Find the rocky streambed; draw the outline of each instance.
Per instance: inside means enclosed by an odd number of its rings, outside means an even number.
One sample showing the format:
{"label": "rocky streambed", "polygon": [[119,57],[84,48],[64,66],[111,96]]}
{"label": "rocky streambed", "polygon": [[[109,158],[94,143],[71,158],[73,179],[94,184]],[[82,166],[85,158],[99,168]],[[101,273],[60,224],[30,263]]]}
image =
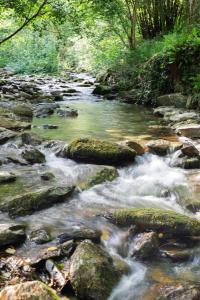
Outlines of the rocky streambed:
{"label": "rocky streambed", "polygon": [[95,80],[86,74],[67,74],[60,79],[47,76],[19,76],[2,69],[0,84],[0,218],[0,299],[32,299],[33,294],[38,299],[85,299],[89,300],[150,299],[200,299],[199,275],[200,271],[199,261],[200,257],[199,184],[198,186],[200,160],[199,149],[199,116],[197,112],[169,107],[158,107],[153,112],[145,108],[103,99],[92,94]]}

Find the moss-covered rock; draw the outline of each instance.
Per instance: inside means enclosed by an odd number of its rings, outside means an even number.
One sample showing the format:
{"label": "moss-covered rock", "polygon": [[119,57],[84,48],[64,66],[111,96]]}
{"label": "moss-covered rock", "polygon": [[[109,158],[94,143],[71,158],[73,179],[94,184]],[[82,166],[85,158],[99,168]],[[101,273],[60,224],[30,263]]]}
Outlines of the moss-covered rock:
{"label": "moss-covered rock", "polygon": [[93,94],[96,95],[106,95],[111,93],[112,91],[112,87],[104,85],[98,85],[98,87],[97,85],[93,91]]}
{"label": "moss-covered rock", "polygon": [[119,174],[118,173],[117,169],[115,167],[111,167],[107,166],[99,170],[92,176],[89,179],[86,183],[80,184],[81,191],[82,190],[86,190],[92,188],[93,186],[107,182],[110,182],[117,178]]}
{"label": "moss-covered rock", "polygon": [[80,162],[99,164],[114,165],[121,165],[125,164],[129,162],[133,162],[136,155],[135,151],[125,147],[120,146],[114,143],[104,141],[82,138],[83,139],[78,139],[72,142],[69,145],[66,150],[65,153],[67,157]]}
{"label": "moss-covered rock", "polygon": [[11,130],[17,131],[29,129],[31,128],[31,124],[30,123],[17,121],[13,119],[4,117],[1,116],[0,119],[0,127],[1,127]]}
{"label": "moss-covered rock", "polygon": [[113,288],[117,283],[120,277],[119,272],[115,269],[112,258],[99,246],[95,244],[88,240],[85,240],[79,244],[71,258],[70,273],[70,281],[75,293],[80,299],[95,300],[104,300],[108,298]]}
{"label": "moss-covered rock", "polygon": [[139,209],[132,208],[126,209],[117,210],[110,215],[112,222],[120,226],[124,226],[137,225],[138,230],[142,232],[151,230],[163,234],[163,237],[165,237],[165,233],[167,235],[185,237],[196,236],[200,236],[200,222],[190,217],[168,210],[164,210],[151,208],[147,209]]}
{"label": "moss-covered rock", "polygon": [[32,300],[58,300],[61,298],[57,296],[55,291],[43,283],[39,281],[30,281],[28,282],[22,283],[15,285],[8,286],[1,291],[0,295],[0,299],[3,300],[15,299]]}
{"label": "moss-covered rock", "polygon": [[24,117],[30,119],[32,119],[33,115],[33,111],[32,107],[26,104],[20,104],[13,107],[13,113],[18,116],[20,117]]}
{"label": "moss-covered rock", "polygon": [[59,203],[69,198],[74,189],[74,187],[68,187],[58,186],[56,187],[46,187],[30,192],[15,196],[11,196],[7,198],[3,199],[5,200],[0,203],[0,210],[3,211],[7,212],[12,216],[26,215],[50,206],[56,203]]}
{"label": "moss-covered rock", "polygon": [[27,148],[22,152],[22,156],[25,160],[31,164],[40,163],[46,162],[45,161],[45,155],[36,148],[30,147],[28,148]]}
{"label": "moss-covered rock", "polygon": [[16,132],[9,130],[6,129],[2,127],[0,127],[0,145],[6,143],[9,139],[14,138],[17,134]]}

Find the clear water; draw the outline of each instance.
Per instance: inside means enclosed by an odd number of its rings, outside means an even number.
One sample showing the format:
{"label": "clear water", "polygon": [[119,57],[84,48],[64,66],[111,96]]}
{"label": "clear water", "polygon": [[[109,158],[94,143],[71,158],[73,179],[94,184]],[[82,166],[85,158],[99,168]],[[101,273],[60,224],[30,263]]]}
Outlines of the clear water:
{"label": "clear water", "polygon": [[[31,230],[42,227],[48,228],[53,236],[63,233],[66,228],[79,228],[84,225],[103,230],[108,230],[110,238],[104,242],[107,251],[118,256],[128,264],[131,270],[130,275],[123,276],[121,280],[110,295],[109,300],[137,300],[141,298],[156,277],[157,282],[162,281],[161,277],[167,280],[183,279],[187,277],[197,280],[199,276],[200,270],[198,266],[200,257],[197,251],[191,262],[179,264],[153,261],[148,263],[142,263],[126,257],[121,257],[118,251],[119,246],[123,244],[123,236],[124,232],[114,227],[97,215],[112,209],[127,207],[153,207],[165,209],[171,209],[184,214],[190,214],[184,208],[184,204],[192,195],[192,190],[184,170],[169,167],[173,156],[162,158],[149,153],[137,158],[135,163],[127,167],[119,168],[119,177],[112,182],[96,186],[89,190],[74,195],[70,201],[19,219],[28,223]],[[34,125],[51,124],[60,125],[58,130],[45,130],[36,128],[32,129],[44,137],[54,139],[61,139],[67,142],[77,137],[87,136],[114,141],[126,139],[136,139],[144,142],[149,139],[165,137],[173,139],[173,135],[168,131],[160,130],[154,126],[160,124],[160,120],[154,117],[148,109],[128,104],[106,101],[91,95],[92,88],[80,88],[74,84],[81,93],[77,96],[71,97],[61,104],[78,109],[79,117],[72,119],[63,119],[56,115],[43,119],[34,119]],[[96,166],[77,163],[73,161],[56,157],[52,152],[42,149],[46,156],[46,167],[54,172],[58,181],[64,183],[76,183],[78,179],[86,176]],[[22,250],[28,249],[30,245],[26,244]]]}

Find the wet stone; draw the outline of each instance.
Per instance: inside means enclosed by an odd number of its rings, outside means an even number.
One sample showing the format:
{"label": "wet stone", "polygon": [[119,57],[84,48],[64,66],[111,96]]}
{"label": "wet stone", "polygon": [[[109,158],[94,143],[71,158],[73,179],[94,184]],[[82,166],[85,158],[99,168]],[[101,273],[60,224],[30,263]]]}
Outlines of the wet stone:
{"label": "wet stone", "polygon": [[5,171],[0,171],[0,184],[5,183],[7,183],[12,182],[16,180],[16,177],[13,173]]}
{"label": "wet stone", "polygon": [[49,242],[51,239],[50,235],[43,229],[37,229],[39,230],[32,231],[29,236],[29,240],[32,242],[36,243],[37,244],[43,244]]}
{"label": "wet stone", "polygon": [[25,226],[20,224],[14,224],[16,223],[11,224],[7,223],[9,224],[0,224],[0,247],[3,247],[9,245],[14,245],[19,243],[25,240],[26,236],[25,233]]}

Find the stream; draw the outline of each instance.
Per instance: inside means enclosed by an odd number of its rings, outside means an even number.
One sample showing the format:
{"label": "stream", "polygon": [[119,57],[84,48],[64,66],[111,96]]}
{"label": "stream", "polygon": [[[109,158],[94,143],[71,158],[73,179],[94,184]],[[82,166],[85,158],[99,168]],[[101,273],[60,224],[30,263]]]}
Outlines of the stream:
{"label": "stream", "polygon": [[[131,273],[122,277],[119,283],[114,289],[108,300],[119,300],[123,299],[130,300],[152,300],[151,296],[147,291],[153,282],[170,283],[177,279],[192,281],[199,281],[200,271],[200,248],[196,247],[191,250],[190,260],[186,262],[171,262],[167,260],[154,260],[146,262],[141,262],[130,257],[129,251],[133,244],[128,244],[125,256],[119,250],[123,246],[126,229],[120,230],[100,216],[112,209],[132,207],[137,208],[161,208],[192,216],[192,213],[185,209],[186,204],[198,195],[190,179],[194,172],[171,167],[171,163],[177,153],[169,153],[166,157],[161,157],[147,152],[143,156],[137,156],[135,163],[125,167],[118,168],[119,177],[113,181],[98,185],[88,190],[73,194],[69,202],[63,203],[27,216],[17,218],[17,221],[25,222],[31,230],[41,228],[46,228],[54,238],[69,228],[80,228],[85,226],[105,232],[102,242],[109,253],[119,257],[129,265]],[[136,140],[143,145],[153,139],[164,138],[174,142],[177,138],[173,132],[163,124],[162,120],[154,116],[150,109],[129,104],[105,100],[92,94],[93,87],[80,87],[78,82],[73,82],[69,86],[77,89],[78,93],[69,97],[65,97],[63,102],[58,103],[63,107],[67,106],[78,110],[78,118],[61,118],[55,114],[44,118],[34,118],[32,131],[47,139],[62,140],[67,143],[78,137],[91,137],[116,142],[129,139]],[[40,146],[40,150],[45,154],[46,161],[45,168],[54,173],[58,182],[74,184],[89,174],[95,165],[81,164],[65,158],[57,157],[51,149]],[[26,252],[33,245],[28,241],[17,251],[21,253]],[[44,124],[58,125],[59,129],[46,130],[40,126]],[[88,74],[78,74],[85,80],[94,80]],[[7,215],[1,213],[1,219],[5,221],[11,220]],[[198,214],[194,214],[193,218],[198,218]],[[39,171],[41,167],[35,166]]]}

